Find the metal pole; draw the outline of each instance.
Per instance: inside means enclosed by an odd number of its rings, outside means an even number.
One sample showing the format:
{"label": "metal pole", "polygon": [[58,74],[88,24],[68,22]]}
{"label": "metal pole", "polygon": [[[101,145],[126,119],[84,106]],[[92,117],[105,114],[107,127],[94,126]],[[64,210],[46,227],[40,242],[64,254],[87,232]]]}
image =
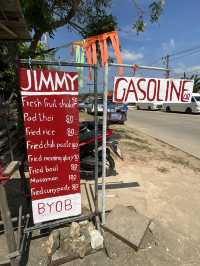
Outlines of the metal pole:
{"label": "metal pole", "polygon": [[104,226],[105,222],[105,204],[106,206],[105,197],[105,187],[106,169],[106,140],[107,122],[107,102],[108,84],[108,65],[107,62],[104,68],[104,85],[103,104],[103,129],[102,133],[103,137],[102,146],[102,223]]}
{"label": "metal pole", "polygon": [[166,69],[167,67],[166,74],[166,78],[169,78],[170,74],[169,67],[169,55],[167,55],[166,58]]}
{"label": "metal pole", "polygon": [[[94,67],[94,65],[71,62],[63,61],[57,61],[39,60],[32,60],[31,59],[31,64],[36,65],[51,65],[66,66],[83,67]],[[154,70],[161,71],[169,71],[170,69],[160,67],[146,66],[141,65],[137,65],[138,69]],[[117,67],[127,67],[132,68],[133,66],[133,64],[122,64],[110,63],[107,65]],[[22,64],[29,64],[30,62],[28,59],[21,59],[17,61]]]}
{"label": "metal pole", "polygon": [[[11,220],[11,216],[8,205],[6,193],[5,188],[2,183],[1,185],[0,183],[0,207],[1,217],[4,225],[5,235],[5,236],[7,240],[8,252],[11,253],[15,252],[17,250],[17,246],[14,233],[13,225]],[[11,261],[11,266],[12,266],[16,265],[15,260],[15,258],[12,258]]]}
{"label": "metal pole", "polygon": [[94,113],[95,131],[95,212],[96,216],[98,212],[98,173],[99,169],[98,168],[98,118],[97,101],[98,96],[97,79],[97,66],[95,66],[94,69]]}
{"label": "metal pole", "polygon": [[[169,69],[160,67],[146,66],[141,65],[137,65],[137,68],[140,69],[148,70],[163,71],[169,71]],[[133,64],[123,64],[109,63],[109,66],[120,67],[125,67],[132,68],[133,66]]]}
{"label": "metal pole", "polygon": [[16,61],[20,62],[18,63],[24,64],[28,64],[28,66],[31,62],[31,65],[51,65],[56,66],[54,65],[61,66],[65,66],[82,67],[94,67],[94,65],[79,63],[63,61],[57,61],[59,60],[54,61],[44,60],[31,60],[31,61],[28,59],[21,59]]}
{"label": "metal pole", "polygon": [[4,96],[4,92],[3,95],[3,100],[5,104],[5,108],[6,110],[5,117],[3,114],[3,122],[5,125],[7,133],[8,142],[10,157],[11,161],[14,161],[14,155],[12,145],[10,133],[9,122],[9,109],[8,111],[9,106],[8,101],[7,103]]}

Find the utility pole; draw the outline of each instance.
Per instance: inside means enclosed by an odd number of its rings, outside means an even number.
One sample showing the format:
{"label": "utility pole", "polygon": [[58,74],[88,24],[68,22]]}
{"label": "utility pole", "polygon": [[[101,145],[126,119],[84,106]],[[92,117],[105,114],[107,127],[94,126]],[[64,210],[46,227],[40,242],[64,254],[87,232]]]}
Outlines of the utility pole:
{"label": "utility pole", "polygon": [[169,67],[169,57],[170,57],[168,53],[165,58],[166,62],[166,67],[167,69],[166,74],[166,78],[169,78],[170,74]]}

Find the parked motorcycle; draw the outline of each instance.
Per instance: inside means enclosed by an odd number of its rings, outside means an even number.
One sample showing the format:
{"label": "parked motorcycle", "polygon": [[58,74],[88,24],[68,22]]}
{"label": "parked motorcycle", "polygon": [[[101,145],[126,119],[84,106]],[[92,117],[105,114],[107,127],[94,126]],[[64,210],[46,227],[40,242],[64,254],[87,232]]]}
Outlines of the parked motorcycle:
{"label": "parked motorcycle", "polygon": [[[79,132],[80,136],[80,161],[81,177],[86,178],[94,178],[95,162],[95,127],[94,122],[89,121],[85,121],[80,123],[80,128]],[[112,138],[113,132],[109,127],[106,132],[106,141],[107,139],[106,148],[106,174],[107,176],[116,174],[114,156],[114,154],[121,159],[123,159],[121,152],[118,145],[118,141],[117,141]],[[101,176],[102,172],[102,140],[103,136],[102,135],[102,126],[101,123],[98,127],[98,176]]]}
{"label": "parked motorcycle", "polygon": [[[79,140],[80,154],[80,172],[81,178],[90,179],[94,179],[95,173],[95,125],[93,121],[85,121],[80,123],[79,132],[79,136],[80,142]],[[106,136],[106,176],[116,175],[115,163],[114,159],[113,159],[115,155],[123,161],[123,157],[119,148],[118,141],[113,139],[113,131],[107,127]],[[98,126],[98,176],[101,177],[102,173],[102,138],[103,140],[102,131],[102,126],[100,123]],[[28,171],[28,166],[27,161],[24,166],[26,167],[26,171]]]}

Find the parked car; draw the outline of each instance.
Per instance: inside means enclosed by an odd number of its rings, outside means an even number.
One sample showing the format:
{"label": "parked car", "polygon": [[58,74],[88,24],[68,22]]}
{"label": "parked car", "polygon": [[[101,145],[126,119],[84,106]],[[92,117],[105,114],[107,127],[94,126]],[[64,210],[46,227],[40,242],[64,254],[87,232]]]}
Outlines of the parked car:
{"label": "parked car", "polygon": [[79,101],[79,110],[85,112],[83,111],[87,111],[87,106],[89,105],[85,102]]}
{"label": "parked car", "polygon": [[117,111],[126,112],[128,111],[128,105],[126,104],[115,104],[116,108]]}
{"label": "parked car", "polygon": [[128,106],[125,104],[118,104],[110,102],[108,102],[107,112],[108,110],[107,116],[107,120],[110,122],[114,123],[118,123],[125,124],[123,123],[127,120],[127,116]]}
{"label": "parked car", "polygon": [[137,110],[160,110],[162,107],[163,103],[161,102],[154,102],[150,103],[137,103],[136,106]]}
{"label": "parked car", "polygon": [[[97,107],[97,111],[99,115],[103,114],[103,99],[98,99]],[[92,103],[88,105],[87,110],[88,114],[94,114],[94,102],[92,102]]]}
{"label": "parked car", "polygon": [[192,95],[191,102],[189,103],[164,103],[162,109],[167,112],[176,112],[193,113],[200,113],[200,93],[193,93]]}

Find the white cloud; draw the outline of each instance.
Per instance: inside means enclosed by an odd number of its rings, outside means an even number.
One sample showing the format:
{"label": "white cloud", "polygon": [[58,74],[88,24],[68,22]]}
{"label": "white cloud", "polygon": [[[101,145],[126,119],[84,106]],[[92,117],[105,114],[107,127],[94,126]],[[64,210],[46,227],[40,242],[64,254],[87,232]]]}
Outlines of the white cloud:
{"label": "white cloud", "polygon": [[198,71],[199,73],[200,69],[200,65],[195,65],[197,66],[194,66],[187,68],[187,72],[197,72]]}
{"label": "white cloud", "polygon": [[165,5],[165,0],[160,0],[162,7]]}
{"label": "white cloud", "polygon": [[174,67],[173,71],[175,74],[179,74],[183,75],[184,72],[186,72],[186,74],[189,73],[193,74],[192,73],[200,72],[200,65],[188,66],[183,65],[185,64],[180,64],[175,68]]}
{"label": "white cloud", "polygon": [[175,49],[175,42],[173,38],[172,38],[167,42],[163,42],[162,45],[163,52],[166,54],[171,52],[171,51]]}
{"label": "white cloud", "polygon": [[170,39],[170,45],[173,50],[175,47],[175,43],[174,39]]}
{"label": "white cloud", "polygon": [[143,53],[139,52],[131,51],[125,49],[121,52],[122,58],[123,61],[135,63],[135,61],[140,61],[138,60],[143,59],[144,56]]}

